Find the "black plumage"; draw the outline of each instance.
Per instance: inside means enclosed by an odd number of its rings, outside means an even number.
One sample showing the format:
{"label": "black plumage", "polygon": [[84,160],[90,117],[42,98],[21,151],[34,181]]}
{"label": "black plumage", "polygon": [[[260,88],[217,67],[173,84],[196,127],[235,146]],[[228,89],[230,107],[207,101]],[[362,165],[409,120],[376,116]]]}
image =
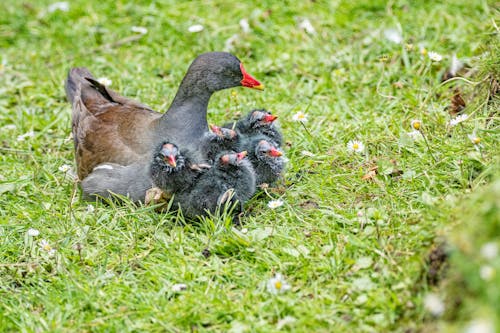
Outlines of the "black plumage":
{"label": "black plumage", "polygon": [[244,203],[251,198],[255,191],[255,175],[250,161],[246,158],[246,152],[235,153],[233,152],[222,152],[216,157],[215,162],[211,169],[207,171],[199,177],[195,184],[189,190],[176,193],[174,197],[174,205],[181,207],[184,215],[189,218],[193,218],[216,212],[219,206],[223,206],[227,204],[232,205],[237,202],[235,214],[241,211]]}
{"label": "black plumage", "polygon": [[163,142],[158,149],[157,149],[150,167],[150,176],[154,185],[164,191],[173,193],[176,192],[188,190],[200,175],[206,165],[202,164],[200,165],[193,163],[192,159],[188,151],[180,151],[178,147],[174,144],[169,142]]}
{"label": "black plumage", "polygon": [[213,163],[216,157],[220,152],[225,151],[231,151],[237,149],[238,141],[238,136],[237,132],[231,129],[219,127],[214,125],[210,125],[211,132],[206,133],[203,141],[201,150],[204,152],[206,158],[209,163]]}
{"label": "black plumage", "polygon": [[267,139],[274,142],[279,146],[281,146],[283,141],[281,132],[276,122],[277,116],[273,115],[265,109],[257,109],[252,111],[244,117],[235,123],[229,123],[224,125],[225,128],[234,128],[240,136],[246,136],[246,137],[258,135],[265,135]]}
{"label": "black plumage", "polygon": [[267,137],[263,135],[259,135],[250,137],[243,138],[240,143],[240,148],[248,151],[248,157],[254,169],[256,177],[256,186],[265,183],[270,184],[276,181],[284,171],[286,159],[284,158],[283,153],[273,142],[269,141]]}

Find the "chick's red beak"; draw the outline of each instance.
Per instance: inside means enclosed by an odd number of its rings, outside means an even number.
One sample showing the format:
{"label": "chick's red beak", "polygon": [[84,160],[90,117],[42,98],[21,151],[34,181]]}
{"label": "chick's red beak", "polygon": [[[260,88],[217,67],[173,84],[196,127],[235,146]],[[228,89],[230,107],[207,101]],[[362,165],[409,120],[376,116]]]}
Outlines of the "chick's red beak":
{"label": "chick's red beak", "polygon": [[278,117],[274,115],[270,114],[266,114],[263,119],[265,123],[271,123],[277,119]]}
{"label": "chick's red beak", "polygon": [[176,167],[176,161],[175,156],[171,155],[167,156],[167,163],[174,168]]}
{"label": "chick's red beak", "polygon": [[263,90],[264,89],[264,85],[262,84],[252,76],[248,73],[246,71],[242,63],[240,63],[240,68],[242,75],[243,73],[243,78],[240,82],[242,86],[250,88],[259,90]]}
{"label": "chick's red beak", "polygon": [[219,127],[215,125],[210,125],[210,129],[211,129],[214,134],[215,132],[215,134],[220,136],[221,135],[221,131],[220,127]]}
{"label": "chick's red beak", "polygon": [[269,155],[273,157],[279,157],[283,155],[284,154],[280,151],[274,148],[271,148],[269,151]]}
{"label": "chick's red beak", "polygon": [[247,151],[243,151],[239,153],[237,153],[237,160],[240,161],[246,157],[247,153]]}

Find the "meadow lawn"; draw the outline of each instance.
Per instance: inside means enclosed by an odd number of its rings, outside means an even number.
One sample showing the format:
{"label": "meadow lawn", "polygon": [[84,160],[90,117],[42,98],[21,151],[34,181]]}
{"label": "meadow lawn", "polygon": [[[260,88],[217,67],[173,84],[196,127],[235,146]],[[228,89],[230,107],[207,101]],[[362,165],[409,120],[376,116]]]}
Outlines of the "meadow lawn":
{"label": "meadow lawn", "polygon": [[[63,2],[6,0],[0,4],[0,318],[0,332],[398,332],[463,331],[489,333],[500,330],[500,180],[499,155],[500,6],[498,1],[469,0],[445,1],[224,1],[114,1],[78,0]],[[177,212],[155,213],[154,207],[83,202],[75,175],[74,150],[71,136],[71,108],[65,97],[64,83],[69,67],[85,66],[99,78],[110,79],[110,87],[163,113],[168,107],[191,60],[206,51],[230,51],[242,60],[247,70],[267,87],[263,92],[237,88],[215,93],[209,105],[209,123],[221,124],[262,106],[277,115],[286,141],[285,153],[289,161],[283,180],[257,194],[247,205],[242,227],[234,227],[225,215],[187,224]],[[277,207],[267,205],[279,199]]]}

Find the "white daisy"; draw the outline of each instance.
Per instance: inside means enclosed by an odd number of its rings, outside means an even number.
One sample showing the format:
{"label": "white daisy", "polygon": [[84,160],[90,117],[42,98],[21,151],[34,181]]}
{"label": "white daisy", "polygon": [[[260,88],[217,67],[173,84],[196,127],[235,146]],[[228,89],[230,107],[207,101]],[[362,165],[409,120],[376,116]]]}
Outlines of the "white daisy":
{"label": "white daisy", "polygon": [[498,247],[496,243],[492,242],[488,242],[482,246],[480,251],[482,256],[486,259],[490,259],[491,260],[496,258],[498,254]]}
{"label": "white daisy", "polygon": [[419,141],[419,140],[423,139],[422,133],[420,131],[416,130],[412,131],[407,133],[407,134],[411,139],[415,141]]}
{"label": "white daisy", "polygon": [[58,169],[60,171],[64,173],[66,173],[71,170],[71,165],[65,164],[61,165]]}
{"label": "white daisy", "polygon": [[224,45],[224,49],[225,51],[229,51],[233,50],[234,46],[234,43],[239,39],[239,35],[238,34],[234,34],[225,41]]}
{"label": "white daisy", "polygon": [[309,19],[306,18],[301,21],[298,26],[299,26],[299,28],[303,30],[307,33],[312,35],[316,33],[315,29],[311,23]]}
{"label": "white daisy", "polygon": [[415,130],[419,131],[421,128],[422,124],[421,120],[415,119],[411,121],[411,127]]}
{"label": "white daisy", "polygon": [[431,51],[428,52],[428,57],[433,61],[437,62],[441,61],[443,57],[439,54],[435,52]]}
{"label": "white daisy", "polygon": [[458,71],[462,69],[464,65],[457,57],[456,54],[453,54],[451,63],[449,71],[454,77],[456,75]]}
{"label": "white daisy", "polygon": [[451,127],[453,127],[462,122],[468,119],[469,116],[466,114],[462,114],[460,115],[459,115],[455,118],[450,120],[449,125]]}
{"label": "white daisy", "polygon": [[292,120],[297,121],[303,122],[307,122],[308,119],[306,118],[308,117],[304,112],[300,111],[298,112],[292,116]]}
{"label": "white daisy", "polygon": [[425,296],[424,301],[424,308],[431,314],[436,317],[440,316],[444,313],[445,309],[445,306],[443,302],[439,296],[435,294],[431,293],[430,293]]}
{"label": "white daisy", "polygon": [[495,269],[492,267],[488,265],[484,265],[480,267],[480,269],[479,274],[482,280],[489,281],[495,276]]}
{"label": "white daisy", "polygon": [[112,80],[108,79],[110,78],[104,77],[100,77],[102,78],[98,78],[97,81],[101,84],[105,86],[110,86],[112,84]]}
{"label": "white daisy", "polygon": [[283,277],[280,273],[276,273],[274,277],[268,280],[267,287],[267,291],[272,294],[284,293],[285,292],[291,289],[291,286],[285,281]]}
{"label": "white daisy", "polygon": [[131,29],[131,31],[136,33],[143,34],[147,34],[148,30],[146,27],[138,26],[132,26]]}
{"label": "white daisy", "polygon": [[465,333],[495,333],[495,325],[493,321],[488,319],[477,319],[469,323],[464,332]]}
{"label": "white daisy", "polygon": [[23,141],[27,138],[34,137],[35,134],[34,131],[30,131],[26,133],[18,136],[17,139],[17,141]]}
{"label": "white daisy", "polygon": [[56,11],[58,10],[66,12],[69,11],[69,3],[67,2],[57,2],[52,4],[47,7],[47,12],[51,13]]}
{"label": "white daisy", "polygon": [[301,154],[304,156],[310,157],[314,157],[315,155],[315,154],[309,151],[304,150],[300,152],[302,153]]}
{"label": "white daisy", "polygon": [[53,256],[55,253],[55,249],[53,249],[51,245],[45,239],[41,239],[39,243],[40,249],[46,252],[49,256]]}
{"label": "white daisy", "polygon": [[471,142],[475,145],[480,145],[481,139],[481,138],[476,135],[475,131],[471,134],[469,134],[467,135]]}
{"label": "white daisy", "polygon": [[92,205],[88,205],[86,208],[86,212],[89,214],[93,213],[95,211],[95,207]]}
{"label": "white daisy", "polygon": [[249,33],[251,29],[250,28],[249,24],[248,19],[244,18],[239,21],[239,24],[244,33]]}
{"label": "white daisy", "polygon": [[2,127],[4,128],[2,129],[7,130],[14,130],[18,127],[14,124],[9,124]]}
{"label": "white daisy", "polygon": [[268,202],[267,206],[271,209],[275,209],[283,205],[284,203],[283,201],[278,199],[279,200],[272,200]]}
{"label": "white daisy", "polygon": [[182,283],[178,283],[180,284],[175,284],[171,286],[172,291],[177,292],[183,291],[187,289],[187,285]]}
{"label": "white daisy", "polygon": [[347,143],[347,147],[348,151],[353,152],[360,153],[364,151],[364,144],[360,141],[356,140],[352,140]]}
{"label": "white daisy", "polygon": [[192,33],[195,33],[203,31],[204,29],[203,25],[199,24],[195,24],[197,25],[193,25],[188,28],[188,31]]}
{"label": "white daisy", "polygon": [[39,230],[33,228],[29,228],[27,232],[27,235],[31,237],[35,237],[39,235],[40,234]]}
{"label": "white daisy", "polygon": [[384,30],[384,37],[388,40],[394,43],[399,44],[403,41],[403,38],[400,31],[396,29],[392,28],[393,29],[388,29]]}

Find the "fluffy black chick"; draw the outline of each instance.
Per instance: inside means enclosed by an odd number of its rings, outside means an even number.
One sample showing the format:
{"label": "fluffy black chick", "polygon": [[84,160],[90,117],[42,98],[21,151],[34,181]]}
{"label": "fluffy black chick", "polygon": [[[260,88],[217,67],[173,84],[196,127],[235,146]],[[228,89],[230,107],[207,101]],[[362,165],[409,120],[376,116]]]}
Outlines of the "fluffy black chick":
{"label": "fluffy black chick", "polygon": [[225,151],[229,151],[236,150],[238,143],[238,135],[236,131],[228,128],[219,127],[214,125],[210,125],[211,132],[208,132],[204,137],[201,150],[204,152],[205,157],[209,163],[213,163],[216,157],[220,152]]}
{"label": "fluffy black chick", "polygon": [[152,162],[149,169],[149,173],[153,184],[162,190],[168,192],[176,192],[185,191],[190,188],[205,168],[210,166],[203,164],[196,164],[191,160],[189,152],[185,151],[181,152],[175,144],[168,142],[162,142],[162,143],[155,152]]}
{"label": "fluffy black chick", "polygon": [[258,135],[242,139],[240,145],[241,149],[245,149],[249,152],[248,157],[254,169],[256,177],[256,185],[260,185],[264,183],[270,184],[276,181],[280,177],[284,170],[286,164],[286,160],[281,150],[273,142],[269,141],[267,137],[263,135]]}
{"label": "fluffy black chick", "polygon": [[234,153],[236,152],[223,152],[218,154],[211,169],[207,171],[199,177],[197,181],[189,190],[182,192],[178,192],[174,197],[174,205],[182,208],[183,214],[187,217],[192,219],[198,216],[203,216],[209,213],[214,214],[218,208],[228,204],[233,205],[237,202],[235,211],[232,212],[236,215],[243,210],[243,204],[255,193],[255,177],[253,168],[250,162],[246,157],[247,152]]}
{"label": "fluffy black chick", "polygon": [[234,128],[240,136],[244,136],[249,137],[259,135],[265,135],[269,140],[274,142],[279,146],[281,146],[283,141],[281,132],[278,125],[276,123],[277,116],[273,115],[265,109],[255,109],[235,123],[228,123],[223,126],[227,128]]}

